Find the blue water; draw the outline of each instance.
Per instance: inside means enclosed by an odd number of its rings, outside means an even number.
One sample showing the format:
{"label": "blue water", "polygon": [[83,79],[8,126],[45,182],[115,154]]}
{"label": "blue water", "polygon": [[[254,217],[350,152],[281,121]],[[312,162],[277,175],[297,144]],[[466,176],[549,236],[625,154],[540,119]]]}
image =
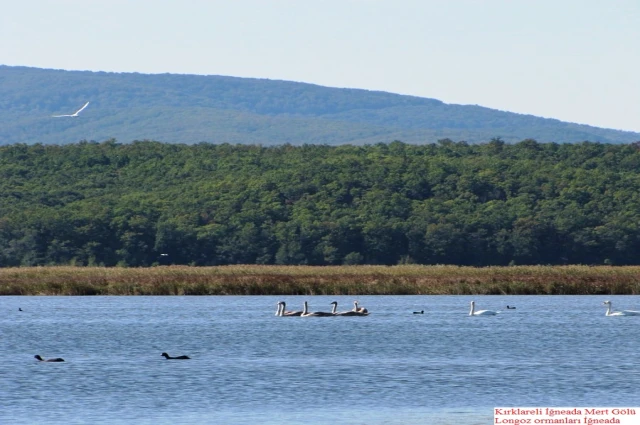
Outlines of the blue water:
{"label": "blue water", "polygon": [[[233,297],[0,297],[0,424],[273,424],[289,421],[307,424],[492,424],[494,406],[637,406],[640,386],[640,317],[605,317],[602,301],[612,299],[615,309],[640,309],[640,298],[631,296],[600,297],[596,296],[361,296],[358,301],[372,313],[367,317],[300,318],[274,316],[277,300],[287,300],[287,309],[301,309],[303,300],[309,300],[311,310],[330,310],[330,301],[339,301],[339,310],[350,310],[354,297]],[[503,309],[495,317],[468,317],[468,305],[474,298],[479,309]],[[65,357],[65,363],[39,363],[32,356]],[[160,356],[161,352],[192,357],[186,361],[169,361]],[[516,310],[504,310],[506,304],[518,306]],[[423,315],[411,314],[416,310],[425,310]]]}

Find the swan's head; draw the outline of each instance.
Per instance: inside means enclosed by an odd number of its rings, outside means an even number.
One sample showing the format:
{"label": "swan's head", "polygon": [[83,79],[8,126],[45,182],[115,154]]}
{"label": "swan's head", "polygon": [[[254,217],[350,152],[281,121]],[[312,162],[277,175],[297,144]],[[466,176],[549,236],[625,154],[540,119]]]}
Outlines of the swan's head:
{"label": "swan's head", "polygon": [[607,300],[608,301],[604,301],[603,304],[604,305],[611,305],[611,301]]}
{"label": "swan's head", "polygon": [[339,304],[335,301],[334,301],[329,304],[331,305],[335,305]]}
{"label": "swan's head", "polygon": [[475,304],[475,301],[471,301],[470,304],[472,306],[476,305]]}

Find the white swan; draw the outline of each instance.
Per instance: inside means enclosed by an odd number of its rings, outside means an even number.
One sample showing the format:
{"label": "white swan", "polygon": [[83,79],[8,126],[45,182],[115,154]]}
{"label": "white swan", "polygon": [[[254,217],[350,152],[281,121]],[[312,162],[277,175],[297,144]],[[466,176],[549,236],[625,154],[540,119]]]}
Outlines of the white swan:
{"label": "white swan", "polygon": [[358,301],[354,301],[354,308],[351,310],[354,312],[368,314],[368,310],[366,308],[358,306]]}
{"label": "white swan", "polygon": [[470,305],[470,310],[469,315],[472,316],[476,316],[495,315],[499,313],[497,311],[487,310],[481,310],[475,311],[475,302],[471,300]]}
{"label": "white swan", "polygon": [[302,311],[301,317],[324,317],[335,316],[335,314],[328,312],[309,312],[308,309],[308,303],[306,300],[304,303],[303,313]]}
{"label": "white swan", "polygon": [[74,113],[73,114],[55,115],[52,117],[78,117],[80,112],[84,110],[89,104],[89,102],[86,102],[81,108]]}
{"label": "white swan", "polygon": [[302,312],[302,311],[285,311],[286,305],[287,304],[283,301],[279,301],[281,302],[278,302],[278,309],[276,313],[276,316],[288,317],[295,316],[301,316]]}
{"label": "white swan", "polygon": [[640,316],[640,311],[627,310],[619,311],[612,311],[612,302],[608,300],[603,302],[604,305],[607,305],[607,311],[605,315],[608,316]]}
{"label": "white swan", "polygon": [[353,311],[354,310],[349,311],[337,312],[337,302],[335,301],[331,303],[333,305],[332,310],[332,314],[336,315],[337,316],[366,316],[370,313],[365,312]]}

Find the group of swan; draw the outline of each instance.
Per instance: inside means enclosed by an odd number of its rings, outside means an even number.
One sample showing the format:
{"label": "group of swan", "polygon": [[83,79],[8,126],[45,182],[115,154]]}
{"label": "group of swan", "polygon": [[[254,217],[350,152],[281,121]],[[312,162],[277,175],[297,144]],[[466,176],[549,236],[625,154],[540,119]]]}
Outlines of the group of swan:
{"label": "group of swan", "polygon": [[[640,311],[629,310],[615,311],[612,310],[612,302],[608,300],[602,303],[607,306],[606,316],[640,316]],[[495,315],[499,313],[499,311],[485,310],[475,310],[475,302],[471,301],[470,305],[470,309],[469,316],[478,316]],[[514,307],[507,306],[507,309],[516,309]]]}
{"label": "group of swan", "polygon": [[[313,317],[353,316],[365,316],[369,314],[367,309],[359,306],[358,301],[354,301],[354,308],[349,311],[337,312],[337,302],[335,301],[330,304],[333,306],[331,312],[310,312],[308,308],[308,302],[304,301],[304,306],[302,311],[287,311],[285,302],[280,300],[277,304],[276,316],[290,316]],[[603,304],[608,306],[606,316],[640,316],[640,311],[629,310],[617,311],[612,311],[612,305],[611,301],[604,301]],[[470,307],[469,316],[493,316],[499,314],[501,311],[485,310],[475,310],[475,302],[471,300]],[[423,314],[424,310],[419,312],[414,312],[414,314]],[[515,309],[515,307],[507,306],[507,309]]]}
{"label": "group of swan", "polygon": [[612,302],[608,300],[603,302],[604,305],[607,305],[607,310],[605,314],[607,316],[640,316],[640,311],[629,310],[617,311],[612,311]]}
{"label": "group of swan", "polygon": [[369,313],[367,309],[358,305],[358,301],[354,301],[354,308],[349,311],[337,312],[337,302],[335,301],[331,303],[332,307],[332,312],[324,312],[320,311],[316,312],[310,312],[308,308],[308,302],[305,300],[302,311],[286,311],[286,304],[283,300],[277,303],[276,316],[287,317],[291,316],[310,317],[324,317],[347,316],[367,316]]}
{"label": "group of swan", "polygon": [[[283,300],[277,303],[277,310],[275,315],[284,317],[287,316],[315,317],[351,316],[367,316],[369,313],[367,309],[359,306],[358,301],[354,301],[354,308],[349,311],[337,312],[337,302],[335,301],[330,304],[333,306],[331,312],[324,312],[320,311],[316,312],[310,312],[308,308],[308,302],[304,301],[303,311],[286,311],[286,304]],[[495,315],[499,313],[499,311],[486,310],[475,310],[475,302],[471,301],[470,306],[471,306],[469,314],[471,316],[482,316]],[[414,314],[424,314],[424,310],[412,312]],[[515,309],[515,307],[508,307],[510,309]]]}

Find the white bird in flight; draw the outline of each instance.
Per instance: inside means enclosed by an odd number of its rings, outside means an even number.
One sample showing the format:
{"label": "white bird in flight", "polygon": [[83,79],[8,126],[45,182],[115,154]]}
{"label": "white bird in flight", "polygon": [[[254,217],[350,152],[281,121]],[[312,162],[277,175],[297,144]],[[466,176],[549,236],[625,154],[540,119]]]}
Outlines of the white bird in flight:
{"label": "white bird in flight", "polygon": [[86,102],[82,107],[73,114],[57,115],[52,116],[54,117],[78,117],[80,112],[84,110],[89,104],[89,102]]}

